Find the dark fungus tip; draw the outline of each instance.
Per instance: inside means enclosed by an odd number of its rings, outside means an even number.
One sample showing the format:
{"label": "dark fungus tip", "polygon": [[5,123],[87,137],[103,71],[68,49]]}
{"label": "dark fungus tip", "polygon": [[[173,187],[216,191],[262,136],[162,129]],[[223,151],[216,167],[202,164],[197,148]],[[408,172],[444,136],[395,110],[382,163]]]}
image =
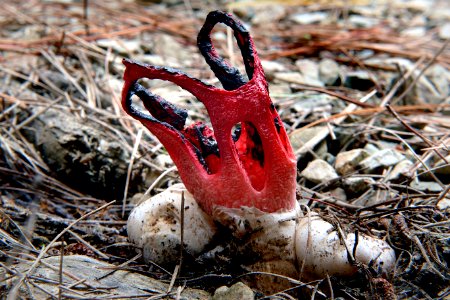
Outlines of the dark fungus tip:
{"label": "dark fungus tip", "polygon": [[237,68],[231,66],[221,57],[217,53],[212,43],[210,35],[214,27],[218,22],[226,25],[233,29],[236,40],[241,52],[246,70],[249,79],[253,78],[254,68],[254,52],[253,47],[249,33],[242,23],[231,15],[221,11],[214,11],[209,13],[202,28],[198,34],[197,43],[199,49],[206,61],[221,83],[224,89],[229,90],[234,90],[244,85],[247,81]]}

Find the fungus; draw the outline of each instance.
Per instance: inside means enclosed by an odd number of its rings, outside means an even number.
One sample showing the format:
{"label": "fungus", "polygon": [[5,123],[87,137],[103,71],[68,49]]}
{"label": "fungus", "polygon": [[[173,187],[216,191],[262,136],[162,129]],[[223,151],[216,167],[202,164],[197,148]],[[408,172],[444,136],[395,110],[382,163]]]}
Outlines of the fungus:
{"label": "fungus", "polygon": [[[271,271],[290,274],[299,270],[301,264],[314,276],[352,273],[355,269],[338,248],[339,240],[329,238],[332,225],[315,215],[313,222],[305,222],[299,219],[301,214],[296,198],[296,160],[281,120],[269,96],[267,81],[250,35],[241,23],[228,14],[216,11],[210,13],[199,33],[197,43],[200,51],[222,85],[223,89],[208,85],[177,70],[143,64],[127,59],[123,61],[126,67],[124,78],[125,82],[122,95],[122,104],[125,111],[144,125],[161,141],[177,166],[181,178],[187,190],[186,195],[188,199],[195,199],[199,206],[189,205],[190,217],[198,213],[199,223],[191,218],[184,231],[195,233],[184,239],[185,248],[194,254],[200,252],[208,244],[216,230],[213,221],[229,227],[235,237],[247,236],[241,250],[257,254],[265,266],[270,266]],[[180,197],[176,197],[169,191],[149,199],[135,208],[129,218],[128,229],[130,240],[144,249],[144,258],[161,263],[174,261],[173,255],[161,255],[167,249],[171,254],[180,244]],[[204,104],[211,120],[212,129],[200,122],[185,126],[187,113],[151,92],[138,83],[140,78],[157,79],[169,81],[188,91]],[[215,25],[220,22],[232,28],[243,58],[248,80],[235,68],[218,55],[211,41],[210,34]],[[374,259],[385,272],[393,267],[395,259],[392,249],[383,241],[364,236],[362,240],[368,239],[373,241],[364,260],[365,265]],[[348,266],[349,272],[337,272],[331,268],[317,268],[321,258],[311,255],[311,246],[317,246],[314,240],[317,233],[308,229],[312,227],[320,232],[322,247],[329,247],[328,252],[338,251],[332,258],[341,261],[337,266]],[[148,113],[144,112],[133,103],[133,96],[139,97]],[[356,251],[356,260],[360,259],[360,254],[366,251]],[[259,262],[254,268],[262,267]],[[382,255],[386,250],[389,255]],[[319,225],[317,219],[324,223]]]}

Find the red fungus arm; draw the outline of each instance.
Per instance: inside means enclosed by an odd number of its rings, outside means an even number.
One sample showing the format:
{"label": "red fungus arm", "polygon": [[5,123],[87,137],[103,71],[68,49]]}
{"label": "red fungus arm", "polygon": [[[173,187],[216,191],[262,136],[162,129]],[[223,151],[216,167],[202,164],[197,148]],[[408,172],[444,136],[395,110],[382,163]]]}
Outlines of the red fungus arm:
{"label": "red fungus arm", "polygon": [[[126,112],[140,121],[159,138],[168,151],[178,168],[182,181],[204,210],[211,215],[217,207],[239,208],[243,206],[254,207],[265,212],[288,211],[295,207],[296,163],[286,132],[270,98],[263,70],[250,35],[240,22],[228,14],[216,11],[209,14],[198,36],[198,46],[203,56],[222,84],[225,89],[220,89],[207,85],[176,70],[144,65],[128,60],[123,60],[126,67],[124,78],[125,82],[122,97],[122,104]],[[137,84],[137,80],[143,77],[170,81],[189,91],[204,104],[209,114],[213,130],[200,123],[185,127],[186,112],[180,110],[160,97],[153,94]],[[210,34],[213,28],[219,21],[233,29],[244,60],[248,81],[234,68],[228,65],[216,52],[211,42]],[[143,113],[134,106],[131,99],[133,95],[138,96],[150,114]],[[241,130],[232,130],[239,125]]]}

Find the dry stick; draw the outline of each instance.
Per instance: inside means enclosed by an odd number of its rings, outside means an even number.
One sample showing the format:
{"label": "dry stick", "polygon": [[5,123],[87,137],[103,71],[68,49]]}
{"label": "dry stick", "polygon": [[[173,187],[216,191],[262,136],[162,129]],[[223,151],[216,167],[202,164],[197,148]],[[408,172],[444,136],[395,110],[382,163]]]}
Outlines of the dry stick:
{"label": "dry stick", "polygon": [[180,229],[180,244],[181,242],[180,249],[180,258],[179,262],[180,268],[181,269],[182,264],[183,260],[184,242],[184,226],[185,212],[185,208],[184,203],[185,205],[185,200],[184,191],[182,191],[181,200],[180,220],[181,224]]}
{"label": "dry stick", "polygon": [[398,90],[406,81],[409,77],[411,77],[415,70],[422,64],[425,59],[426,58],[422,57],[414,64],[414,66],[408,70],[408,72],[397,81],[386,96],[384,97],[379,106],[382,107],[386,106],[391,100],[395,95],[395,94]]}
{"label": "dry stick", "polygon": [[15,226],[18,230],[20,234],[26,242],[31,248],[37,252],[37,250],[26,235],[22,230],[20,226],[2,209],[0,207],[0,213],[9,220],[9,222]]}
{"label": "dry stick", "polygon": [[176,278],[177,278],[180,265],[176,265],[173,272],[169,286],[167,292],[167,294],[171,293],[171,291],[174,285]]}
{"label": "dry stick", "polygon": [[389,133],[394,136],[398,139],[410,150],[413,155],[424,167],[430,174],[437,183],[438,183],[444,190],[445,186],[436,176],[430,169],[426,163],[417,154],[411,146],[402,138],[396,133],[392,130],[385,128],[375,126],[367,125],[366,124],[367,127],[375,129]]}
{"label": "dry stick", "polygon": [[[387,103],[386,107],[390,113],[391,112],[394,117],[401,122],[401,123],[405,128],[419,137],[430,147],[435,147],[431,141],[415,129],[405,122],[393,108],[388,104]],[[444,161],[448,164],[448,162],[444,156],[436,149],[431,149]]]}
{"label": "dry stick", "polygon": [[98,89],[93,77],[95,73],[92,68],[92,64],[90,64],[89,60],[84,50],[82,51],[77,51],[76,55],[78,58],[85,73],[83,77],[85,80],[87,98],[87,102],[89,106],[95,107],[99,107],[99,98],[98,93],[99,95]]}
{"label": "dry stick", "polygon": [[173,166],[167,169],[156,178],[151,185],[145,192],[142,198],[150,194],[150,193],[161,180],[169,173],[176,170],[178,168],[175,166]]}
{"label": "dry stick", "polygon": [[[302,145],[299,149],[295,151],[295,155],[301,155],[312,149],[331,132],[327,128],[323,128],[318,132],[317,132],[313,138],[307,142]],[[374,95],[376,94],[376,90],[373,90],[367,94],[360,99],[359,102],[364,103]],[[344,113],[353,112],[356,108],[356,104],[351,103],[343,111]],[[346,116],[338,117],[334,122],[336,124],[340,124],[344,120]],[[292,131],[289,136],[295,135],[296,132],[303,130],[308,127],[302,127],[302,128]]]}
{"label": "dry stick", "polygon": [[49,51],[49,52],[42,50],[41,52],[42,56],[46,58],[54,67],[68,79],[83,97],[87,99],[88,97],[86,93],[78,83],[76,79],[71,76],[64,67],[59,61],[53,52]]}
{"label": "dry stick", "polygon": [[438,270],[436,268],[432,262],[431,261],[428,255],[426,250],[417,236],[416,233],[412,232],[409,228],[409,227],[401,213],[399,213],[396,217],[397,221],[399,224],[400,228],[404,231],[403,234],[404,234],[414,242],[419,249],[423,257],[429,266],[430,269],[432,270],[443,279],[446,279],[444,275]]}
{"label": "dry stick", "polygon": [[11,133],[14,133],[20,130],[25,126],[32,122],[34,120],[39,116],[44,113],[57,104],[63,100],[62,96],[58,98],[51,103],[34,114],[26,119],[22,122],[16,126],[13,127],[11,131]]}
{"label": "dry stick", "polygon": [[116,202],[116,200],[114,200],[82,216],[70,224],[55,237],[40,253],[33,264],[30,268],[19,280],[12,288],[6,299],[9,300],[13,300],[17,298],[16,297],[21,286],[24,282],[25,278],[26,278],[33,272],[40,262],[43,257],[46,253],[53,245],[57,240],[67,232],[75,225],[80,221],[100,211]]}
{"label": "dry stick", "polygon": [[[371,108],[375,107],[374,105],[362,102],[361,100],[358,100],[342,94],[335,92],[332,91],[325,88],[315,86],[297,82],[287,81],[296,84],[294,85],[302,90],[304,90],[313,91],[330,95],[331,96],[335,97],[344,101],[347,102],[351,103],[364,108]],[[375,92],[376,94],[376,89]]]}
{"label": "dry stick", "polygon": [[[77,280],[78,284],[81,282],[83,282],[84,285],[90,288],[93,288],[93,286],[87,283],[84,283],[87,280],[85,279],[81,279],[72,274],[67,271],[64,271],[63,269],[63,274],[75,280]],[[56,272],[58,271],[58,268],[44,261],[41,261],[41,265],[42,264],[46,267]],[[19,256],[24,256],[31,259],[36,259],[35,257],[28,254],[22,253],[18,253],[21,255]],[[15,259],[16,260],[28,262],[29,261],[10,255],[7,256]],[[8,255],[7,254],[0,250],[0,253],[4,255]],[[33,278],[35,276],[30,276],[30,278]]]}
{"label": "dry stick", "polygon": [[401,95],[396,98],[393,102],[394,103],[398,102],[399,101],[412,89],[420,78],[429,67],[436,61],[440,54],[444,51],[447,46],[449,42],[449,40],[447,40],[444,44],[435,54],[429,62],[423,67],[419,73],[414,79],[412,83],[403,91]]}
{"label": "dry stick", "polygon": [[83,19],[85,23],[85,27],[86,35],[90,35],[89,30],[88,16],[89,10],[89,5],[88,0],[83,0]]}
{"label": "dry stick", "polygon": [[98,281],[112,274],[118,270],[120,270],[120,268],[125,266],[134,261],[140,258],[142,255],[143,254],[139,253],[138,254],[134,256],[134,257],[119,265],[113,270],[112,270],[101,276],[96,278]]}
{"label": "dry stick", "polygon": [[109,257],[105,254],[99,250],[97,249],[86,241],[84,239],[74,232],[70,230],[68,232],[76,238],[74,239],[76,239],[83,244],[88,248],[101,257],[105,259],[109,259]]}
{"label": "dry stick", "polygon": [[184,191],[182,191],[180,207],[180,220],[181,224],[180,229],[180,254],[179,252],[180,257],[179,264],[175,266],[175,267],[167,292],[167,294],[171,293],[173,287],[178,276],[180,272],[183,260],[183,255],[184,247],[183,242],[184,244],[184,204],[185,202]]}
{"label": "dry stick", "polygon": [[60,253],[59,272],[59,276],[58,295],[58,299],[61,300],[62,298],[62,289],[61,289],[63,281],[63,267],[64,249],[64,236],[62,236]]}
{"label": "dry stick", "polygon": [[446,187],[437,198],[436,201],[436,203],[438,203],[443,199],[444,199],[449,192],[450,190],[450,185],[447,185]]}
{"label": "dry stick", "polygon": [[[111,95],[112,95],[112,99],[111,103],[113,107],[115,113],[117,117],[120,117],[121,115],[120,103],[121,103],[120,99],[115,92],[112,86],[111,81],[111,76],[109,68],[109,63],[111,59],[111,54],[112,50],[111,47],[108,47],[105,57],[104,61],[105,67],[104,69],[105,73],[105,79],[107,83],[107,86]],[[125,127],[123,123],[123,119],[119,119],[119,122]]]}
{"label": "dry stick", "polygon": [[[387,107],[379,107],[366,109],[362,109],[354,111],[348,112],[343,111],[343,112],[336,114],[324,119],[324,118],[318,120],[310,123],[297,130],[302,130],[308,128],[310,128],[322,123],[329,122],[329,121],[343,117],[355,115],[363,116],[381,112],[385,111]],[[405,111],[426,110],[434,110],[441,109],[450,108],[450,104],[444,104],[423,104],[419,105],[397,106],[392,106],[398,111]]]}
{"label": "dry stick", "polygon": [[131,154],[130,161],[129,166],[128,164],[127,176],[124,191],[122,207],[122,218],[124,218],[125,214],[127,196],[128,192],[129,184],[131,176],[132,169],[135,157],[139,147],[143,131],[143,128],[140,128],[136,136],[136,138],[134,146]]}

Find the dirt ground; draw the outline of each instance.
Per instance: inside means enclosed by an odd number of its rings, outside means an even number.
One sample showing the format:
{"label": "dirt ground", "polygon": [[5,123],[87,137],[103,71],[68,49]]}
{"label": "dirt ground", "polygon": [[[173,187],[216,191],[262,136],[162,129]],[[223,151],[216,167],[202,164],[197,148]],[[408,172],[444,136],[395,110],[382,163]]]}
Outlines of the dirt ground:
{"label": "dirt ground", "polygon": [[[256,299],[449,299],[450,214],[450,48],[450,5],[444,0],[254,1],[169,0],[165,1],[66,1],[60,0],[0,2],[0,283],[1,299],[88,298],[207,299],[218,287],[242,281],[254,291]],[[258,289],[259,278],[277,275],[252,273],[230,246],[218,241],[198,256],[187,255],[179,272],[175,265],[161,266],[145,263],[139,250],[128,242],[126,222],[131,210],[142,198],[158,193],[181,181],[171,158],[157,139],[122,110],[120,103],[124,69],[122,57],[154,65],[176,68],[211,85],[221,86],[197,49],[196,39],[207,13],[214,10],[228,11],[239,18],[249,30],[265,70],[272,100],[285,126],[298,161],[298,199],[311,209],[354,229],[386,240],[395,250],[398,259],[394,272],[382,278],[367,266],[359,266],[358,274],[351,278],[330,277],[309,282],[300,279],[276,278],[284,284],[268,289]],[[102,288],[90,283],[96,281],[64,273],[54,258],[75,255],[89,256],[93,261],[74,262],[80,273],[92,263],[111,274],[132,274],[134,283],[153,279],[152,288],[137,286],[135,294],[127,293],[127,287]],[[210,121],[205,108],[189,93],[172,84],[157,80],[142,83],[173,104],[188,110],[188,122]],[[224,26],[217,26],[212,37],[218,53],[245,73],[241,55],[231,32]],[[330,166],[331,177],[316,178],[308,173],[308,164],[318,158]],[[351,159],[338,164],[351,149],[364,153],[364,164]],[[55,274],[50,275],[40,269],[52,264]]]}

